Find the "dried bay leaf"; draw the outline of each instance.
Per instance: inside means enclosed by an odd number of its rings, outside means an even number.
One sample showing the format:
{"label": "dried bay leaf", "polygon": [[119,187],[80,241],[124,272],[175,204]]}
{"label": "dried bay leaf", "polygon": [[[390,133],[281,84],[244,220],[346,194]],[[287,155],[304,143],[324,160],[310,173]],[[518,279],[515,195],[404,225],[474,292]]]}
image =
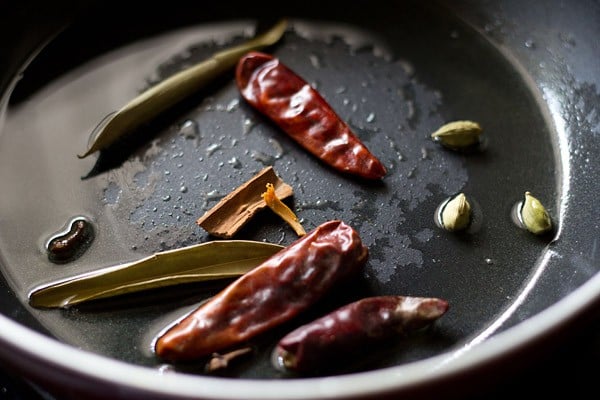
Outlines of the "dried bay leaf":
{"label": "dried bay leaf", "polygon": [[262,194],[267,184],[273,184],[276,196],[280,199],[287,198],[293,194],[293,188],[279,178],[272,167],[266,167],[256,175],[223,198],[212,208],[196,221],[199,225],[212,235],[222,238],[230,238],[234,236],[241,227],[259,211],[267,206]]}
{"label": "dried bay leaf", "polygon": [[215,54],[211,57],[172,76],[145,91],[130,101],[118,111],[111,114],[101,121],[93,134],[93,140],[89,148],[78,158],[84,158],[93,153],[108,147],[120,138],[197,91],[225,72],[233,68],[241,56],[252,50],[259,50],[274,44],[281,38],[287,27],[287,21],[282,19],[267,31],[242,44],[226,49]]}
{"label": "dried bay leaf", "polygon": [[29,304],[34,307],[49,308],[66,307],[87,301],[150,289],[186,283],[231,278],[237,277],[249,271],[283,248],[279,245],[262,242],[245,240],[225,240],[221,241],[213,241],[157,253],[137,261],[109,267],[65,279],[36,288],[29,294]]}

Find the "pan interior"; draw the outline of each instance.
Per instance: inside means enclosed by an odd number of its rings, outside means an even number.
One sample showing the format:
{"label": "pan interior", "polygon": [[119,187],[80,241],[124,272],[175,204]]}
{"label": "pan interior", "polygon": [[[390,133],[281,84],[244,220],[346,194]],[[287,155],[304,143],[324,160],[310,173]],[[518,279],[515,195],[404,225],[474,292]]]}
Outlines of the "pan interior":
{"label": "pan interior", "polygon": [[[519,68],[479,33],[435,10],[416,7],[413,13],[396,14],[397,22],[379,27],[350,20],[292,18],[290,28],[281,42],[270,51],[317,89],[369,148],[384,162],[390,172],[381,182],[369,183],[336,173],[310,155],[242,101],[231,75],[218,81],[157,120],[151,122],[110,152],[80,160],[76,156],[86,148],[91,132],[101,119],[147,87],[231,44],[242,41],[253,32],[255,20],[235,20],[202,24],[136,41],[96,57],[61,76],[9,108],[0,138],[0,209],[4,210],[0,226],[0,253],[3,276],[23,310],[12,314],[17,321],[33,319],[51,335],[76,347],[133,364],[204,374],[204,359],[191,365],[167,367],[151,353],[152,338],[166,325],[221,289],[224,285],[186,285],[63,310],[36,310],[27,305],[27,294],[37,285],[161,251],[213,239],[194,223],[214,203],[269,164],[281,178],[294,188],[292,206],[308,231],[329,219],[342,219],[359,231],[371,255],[362,277],[348,286],[335,288],[314,309],[251,342],[255,354],[224,373],[228,376],[261,379],[286,376],[271,367],[270,353],[278,338],[293,328],[337,306],[368,295],[394,294],[445,298],[451,310],[430,329],[389,345],[392,349],[371,351],[336,374],[404,364],[460,348],[514,325],[526,289],[544,266],[550,237],[536,237],[516,226],[510,214],[526,190],[534,193],[557,219],[559,165],[553,147],[552,132],[537,94]],[[50,263],[45,248],[46,241],[76,215],[89,219],[96,230],[95,241],[81,257],[67,265]],[[484,128],[485,143],[481,151],[470,154],[453,152],[433,142],[429,134],[448,121],[464,119],[476,121]],[[461,191],[474,201],[476,224],[465,234],[452,234],[437,227],[434,212],[442,201]],[[252,220],[238,237],[287,245],[297,237],[275,216],[265,211]]]}

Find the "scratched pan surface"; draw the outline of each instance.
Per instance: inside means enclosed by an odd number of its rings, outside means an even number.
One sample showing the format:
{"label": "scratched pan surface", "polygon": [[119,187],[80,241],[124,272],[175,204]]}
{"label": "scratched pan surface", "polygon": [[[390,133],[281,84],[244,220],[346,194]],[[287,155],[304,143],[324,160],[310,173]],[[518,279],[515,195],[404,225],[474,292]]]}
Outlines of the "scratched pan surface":
{"label": "scratched pan surface", "polygon": [[[109,397],[220,398],[335,398],[392,394],[422,394],[434,383],[440,385],[498,364],[503,358],[531,346],[588,309],[598,298],[598,218],[592,199],[597,192],[599,97],[594,85],[597,57],[574,57],[594,47],[576,27],[545,37],[544,24],[528,21],[537,12],[534,4],[517,13],[519,2],[503,2],[490,9],[464,1],[451,10],[442,3],[434,5],[359,2],[341,7],[333,2],[318,11],[290,5],[258,11],[248,5],[213,5],[206,9],[182,1],[165,10],[122,8],[116,17],[108,6],[66,3],[35,18],[18,6],[11,10],[18,17],[28,15],[3,68],[3,123],[0,139],[0,266],[2,273],[0,334],[3,360],[29,378],[67,395],[98,394]],[[204,360],[180,367],[163,364],[151,353],[151,342],[161,328],[219,290],[221,285],[188,285],[62,310],[41,310],[28,307],[27,295],[36,285],[164,250],[212,240],[194,221],[222,197],[268,164],[295,189],[292,205],[308,231],[329,219],[342,219],[358,230],[371,253],[363,276],[351,285],[335,288],[319,305],[301,317],[250,342],[255,353],[218,376],[204,374]],[[252,34],[257,23],[286,15],[292,22],[281,43],[269,50],[313,85],[389,169],[382,182],[370,183],[338,174],[308,154],[244,103],[230,77],[219,81],[121,143],[117,150],[78,160],[96,123],[136,94],[174,72]],[[451,310],[431,328],[382,349],[368,349],[363,357],[323,376],[295,377],[276,371],[269,361],[276,340],[298,324],[349,301],[374,293],[440,297],[449,300]],[[60,266],[47,261],[44,242],[75,216],[88,217],[97,232],[93,244],[78,260]],[[428,135],[444,122],[469,118],[483,125],[486,139],[482,152],[465,155],[447,151],[431,141]],[[551,236],[538,238],[519,228],[510,214],[526,189],[545,203],[558,227]],[[467,233],[455,236],[440,229],[434,219],[438,204],[461,190],[474,199],[475,223]],[[277,218],[264,211],[238,235],[242,238],[289,244],[296,236]],[[548,14],[545,22],[585,15],[586,1],[565,14]],[[11,95],[9,78],[25,68],[27,56],[35,56]],[[104,28],[108,15],[113,22],[109,33]],[[518,24],[527,18],[531,31]],[[47,40],[40,53],[33,51]]]}

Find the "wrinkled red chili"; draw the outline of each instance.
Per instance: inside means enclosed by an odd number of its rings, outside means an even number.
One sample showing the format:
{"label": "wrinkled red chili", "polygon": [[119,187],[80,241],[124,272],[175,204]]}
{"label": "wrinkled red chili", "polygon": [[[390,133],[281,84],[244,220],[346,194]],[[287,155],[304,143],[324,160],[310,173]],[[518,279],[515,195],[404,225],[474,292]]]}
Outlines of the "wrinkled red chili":
{"label": "wrinkled red chili", "polygon": [[279,366],[298,372],[314,372],[335,366],[337,362],[347,361],[348,357],[366,349],[370,344],[425,327],[444,314],[448,308],[448,303],[443,299],[395,296],[377,296],[362,299],[342,307],[314,321],[300,327],[290,333],[280,340],[275,350],[275,361]]}
{"label": "wrinkled red chili", "polygon": [[239,60],[236,71],[236,81],[242,95],[247,102],[274,122],[303,147],[317,157],[338,170],[368,179],[381,179],[387,172],[382,163],[374,156],[316,90],[300,77],[277,59],[270,55],[258,52],[250,52]]}
{"label": "wrinkled red chili", "polygon": [[334,220],[324,223],[273,256],[234,282],[171,328],[157,340],[155,348],[157,356],[171,361],[192,360],[240,344],[265,331],[292,318],[318,300],[336,283],[358,272],[365,263],[369,253],[355,230],[341,221]]}

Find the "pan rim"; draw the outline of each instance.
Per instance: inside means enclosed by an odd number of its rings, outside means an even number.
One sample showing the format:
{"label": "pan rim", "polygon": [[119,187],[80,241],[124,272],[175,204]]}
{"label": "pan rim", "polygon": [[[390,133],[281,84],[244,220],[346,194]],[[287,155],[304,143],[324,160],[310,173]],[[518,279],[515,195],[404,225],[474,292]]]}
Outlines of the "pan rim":
{"label": "pan rim", "polygon": [[[130,394],[165,396],[184,399],[201,398],[228,400],[242,397],[249,400],[258,399],[269,399],[348,398],[358,396],[373,396],[419,390],[424,384],[442,383],[464,374],[469,374],[482,367],[493,365],[503,359],[537,343],[551,335],[555,330],[568,325],[577,317],[591,310],[600,300],[600,274],[596,274],[580,287],[548,308],[510,328],[491,337],[455,358],[445,366],[441,367],[452,355],[452,351],[408,364],[371,371],[338,376],[274,380],[232,379],[163,372],[159,369],[138,366],[75,348],[24,326],[0,314],[0,340],[4,353],[13,352],[10,358],[15,366],[32,380],[47,379],[40,372],[48,373],[49,366],[53,374],[62,379],[84,378],[90,386],[84,385],[82,390],[93,391],[95,386],[100,390],[100,385],[109,383]],[[42,363],[34,368],[27,361]]]}

